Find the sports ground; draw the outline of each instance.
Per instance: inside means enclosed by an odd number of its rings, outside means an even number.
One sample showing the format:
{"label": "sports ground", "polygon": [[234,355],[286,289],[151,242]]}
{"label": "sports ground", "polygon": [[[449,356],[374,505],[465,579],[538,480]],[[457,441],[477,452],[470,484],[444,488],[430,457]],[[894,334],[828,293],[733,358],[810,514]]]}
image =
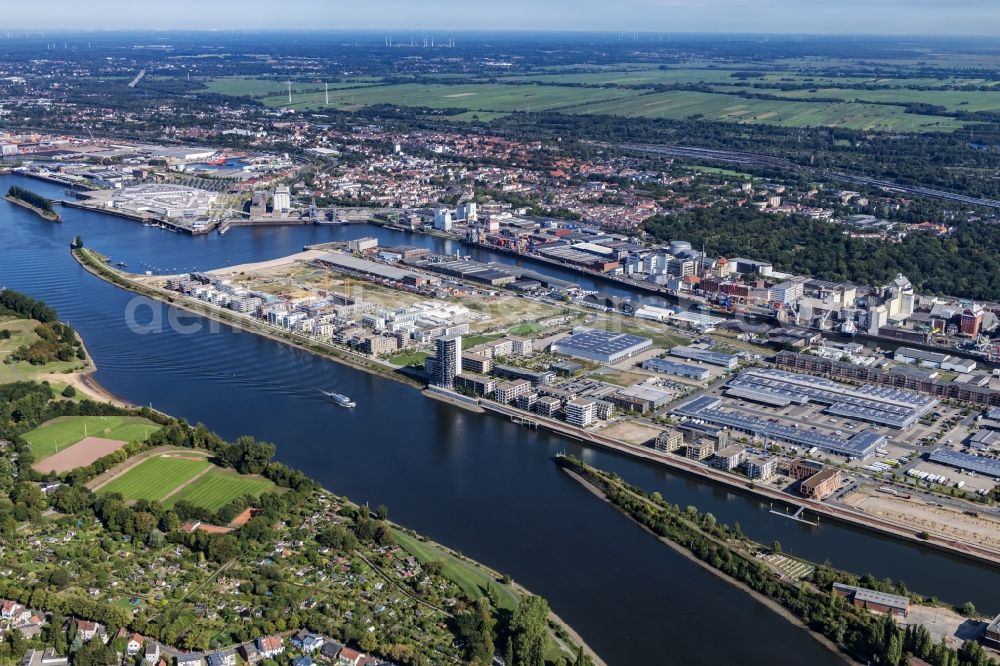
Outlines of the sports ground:
{"label": "sports ground", "polygon": [[[42,472],[55,471],[60,472],[89,464],[132,441],[144,441],[161,427],[145,418],[125,416],[67,416],[53,419],[22,436],[28,444],[36,462],[35,468]],[[117,442],[117,446],[109,445],[108,441]]]}

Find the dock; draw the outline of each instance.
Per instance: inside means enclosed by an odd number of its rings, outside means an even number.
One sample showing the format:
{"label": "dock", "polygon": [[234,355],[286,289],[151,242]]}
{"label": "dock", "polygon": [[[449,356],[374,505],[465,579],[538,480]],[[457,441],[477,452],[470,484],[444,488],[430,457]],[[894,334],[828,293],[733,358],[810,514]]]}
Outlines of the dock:
{"label": "dock", "polygon": [[774,509],[772,503],[769,513],[812,526],[818,526],[818,521],[811,521],[802,517],[802,515],[805,510],[806,506],[801,506],[793,513],[788,513],[787,508],[785,512],[778,511]]}

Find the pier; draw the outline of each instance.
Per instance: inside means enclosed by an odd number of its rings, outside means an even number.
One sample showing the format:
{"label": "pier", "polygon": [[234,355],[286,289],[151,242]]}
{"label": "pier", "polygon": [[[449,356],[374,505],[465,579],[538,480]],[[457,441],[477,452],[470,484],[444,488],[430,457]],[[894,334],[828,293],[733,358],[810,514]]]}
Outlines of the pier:
{"label": "pier", "polygon": [[778,511],[774,509],[772,503],[769,513],[812,526],[818,526],[818,518],[815,522],[803,518],[802,515],[805,510],[806,506],[801,506],[793,513],[783,512]]}

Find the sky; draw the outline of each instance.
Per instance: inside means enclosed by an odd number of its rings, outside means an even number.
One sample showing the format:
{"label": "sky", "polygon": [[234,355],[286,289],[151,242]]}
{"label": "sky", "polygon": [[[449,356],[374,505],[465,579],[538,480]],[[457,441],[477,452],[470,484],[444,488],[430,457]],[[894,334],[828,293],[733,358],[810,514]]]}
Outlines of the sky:
{"label": "sky", "polygon": [[0,0],[4,31],[19,29],[312,29],[337,30],[364,29],[387,30],[571,30],[677,32],[769,33],[973,35],[1000,36],[1000,0],[157,0]]}

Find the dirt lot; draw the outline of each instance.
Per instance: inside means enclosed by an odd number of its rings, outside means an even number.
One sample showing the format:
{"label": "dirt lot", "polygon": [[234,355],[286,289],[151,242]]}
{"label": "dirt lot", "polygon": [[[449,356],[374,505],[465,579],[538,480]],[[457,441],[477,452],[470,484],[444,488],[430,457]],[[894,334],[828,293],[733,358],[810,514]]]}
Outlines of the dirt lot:
{"label": "dirt lot", "polygon": [[982,515],[974,517],[949,508],[932,506],[920,500],[906,500],[865,488],[846,497],[844,502],[870,514],[910,525],[915,529],[933,531],[963,541],[973,542],[992,549],[1000,549],[1000,521]]}
{"label": "dirt lot", "polygon": [[985,631],[986,623],[967,618],[948,608],[912,605],[907,618],[900,622],[905,625],[922,625],[928,629],[936,645],[943,637],[950,647],[957,649],[966,640],[977,640]]}
{"label": "dirt lot", "polygon": [[620,440],[633,445],[642,445],[657,436],[663,430],[648,425],[628,420],[620,420],[613,423],[600,431],[602,435]]}
{"label": "dirt lot", "polygon": [[128,442],[94,437],[87,437],[82,440],[55,454],[33,465],[34,469],[41,473],[55,472],[60,473],[88,465],[104,456],[114,452],[126,445]]}

